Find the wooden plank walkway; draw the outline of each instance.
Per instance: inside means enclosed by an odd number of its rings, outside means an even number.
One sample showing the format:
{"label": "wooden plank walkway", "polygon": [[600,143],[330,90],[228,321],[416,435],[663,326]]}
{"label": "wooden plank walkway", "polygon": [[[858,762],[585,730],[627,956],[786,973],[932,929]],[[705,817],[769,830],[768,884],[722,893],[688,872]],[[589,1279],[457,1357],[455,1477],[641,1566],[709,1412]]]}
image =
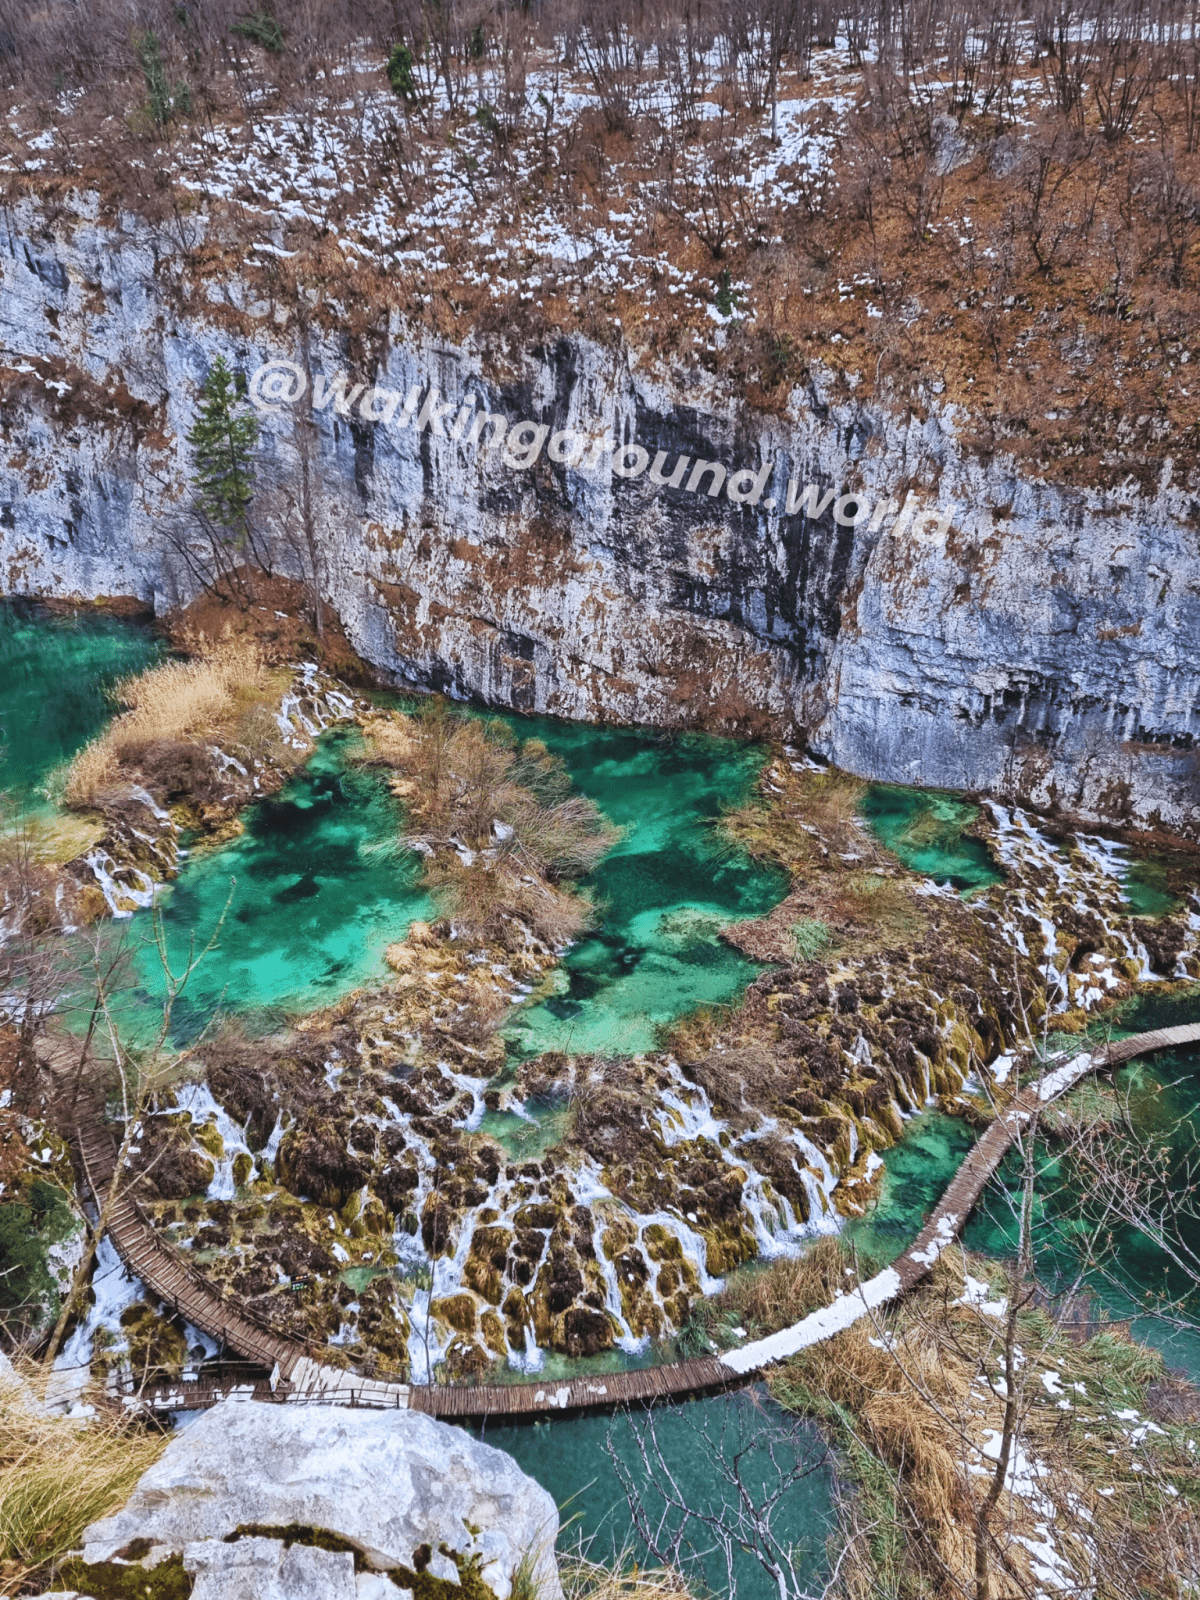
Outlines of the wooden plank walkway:
{"label": "wooden plank walkway", "polygon": [[[310,1354],[306,1348],[228,1302],[197,1270],[168,1245],[128,1191],[120,1191],[108,1220],[108,1235],[126,1266],[151,1292],[199,1330],[218,1340],[226,1348],[276,1375],[276,1381],[287,1384],[297,1363]],[[86,1107],[77,1127],[77,1149],[87,1182],[98,1207],[102,1203],[111,1178],[117,1153],[110,1129],[95,1111],[89,1116]]]}
{"label": "wooden plank walkway", "polygon": [[[531,1380],[510,1384],[408,1386],[371,1379],[320,1364],[312,1352],[232,1306],[161,1240],[148,1218],[129,1196],[120,1196],[108,1231],[122,1259],[150,1290],[197,1327],[258,1368],[149,1387],[139,1397],[140,1403],[159,1409],[193,1409],[236,1398],[414,1409],[448,1419],[523,1417],[635,1404],[723,1389],[748,1380],[774,1362],[833,1334],[915,1287],[958,1234],[1011,1144],[1039,1106],[1050,1103],[1090,1071],[1117,1065],[1158,1050],[1200,1042],[1200,1023],[1142,1033],[1081,1056],[1023,1089],[973,1146],[912,1246],[885,1272],[789,1329],[724,1354],[617,1373],[562,1380]],[[115,1153],[110,1132],[93,1120],[80,1127],[79,1147],[95,1183],[102,1188],[112,1170]]]}
{"label": "wooden plank walkway", "polygon": [[658,1399],[677,1398],[733,1387],[742,1380],[710,1356],[676,1363],[566,1380],[527,1380],[519,1383],[466,1386],[433,1385],[413,1386],[410,1407],[448,1420],[515,1418],[558,1412],[573,1412],[648,1403]]}
{"label": "wooden plank walkway", "polygon": [[1042,1084],[1030,1083],[996,1118],[968,1153],[913,1246],[900,1259],[898,1270],[904,1292],[913,1287],[929,1271],[952,1227],[951,1238],[960,1232],[986,1186],[1021,1129],[1037,1109],[1055,1100],[1089,1072],[1106,1069],[1155,1051],[1200,1042],[1200,1024],[1191,1024],[1134,1035],[1076,1059],[1077,1071],[1068,1063],[1047,1075]]}

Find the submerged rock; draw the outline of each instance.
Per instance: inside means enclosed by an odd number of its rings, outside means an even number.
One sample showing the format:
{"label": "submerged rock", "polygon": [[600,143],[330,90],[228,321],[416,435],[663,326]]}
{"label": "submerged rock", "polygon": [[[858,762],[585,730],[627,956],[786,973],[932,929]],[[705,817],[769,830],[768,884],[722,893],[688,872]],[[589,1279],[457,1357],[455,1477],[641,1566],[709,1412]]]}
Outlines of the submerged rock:
{"label": "submerged rock", "polygon": [[151,1566],[178,1556],[196,1583],[192,1595],[317,1600],[385,1592],[372,1575],[390,1573],[394,1587],[416,1589],[423,1573],[461,1585],[465,1600],[507,1600],[521,1562],[532,1561],[543,1600],[562,1600],[553,1553],[559,1525],[554,1500],[502,1452],[417,1412],[360,1412],[334,1407],[285,1407],[249,1402],[220,1405],[189,1426],[140,1480],[124,1510],[87,1528],[82,1560],[66,1564],[65,1581],[96,1580],[95,1566],[140,1560]]}

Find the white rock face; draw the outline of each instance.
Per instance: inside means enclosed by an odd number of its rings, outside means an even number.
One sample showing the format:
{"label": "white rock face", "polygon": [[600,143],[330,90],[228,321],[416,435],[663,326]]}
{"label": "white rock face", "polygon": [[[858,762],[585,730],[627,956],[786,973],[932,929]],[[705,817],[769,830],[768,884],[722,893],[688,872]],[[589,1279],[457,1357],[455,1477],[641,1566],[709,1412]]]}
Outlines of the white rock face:
{"label": "white rock face", "polygon": [[[358,651],[401,681],[517,708],[585,719],[753,727],[756,713],[805,732],[821,754],[866,777],[975,789],[1108,822],[1156,820],[1176,831],[1200,834],[1200,552],[1195,491],[1174,481],[1168,457],[1156,489],[1064,488],[1022,476],[1000,454],[981,462],[963,448],[957,411],[930,398],[922,416],[860,401],[820,370],[773,416],[755,412],[703,370],[651,377],[626,352],[574,337],[516,352],[436,341],[393,316],[360,344],[327,329],[307,349],[314,375],[440,397],[548,429],[664,453],[665,486],[620,477],[604,451],[594,471],[542,457],[527,471],[410,413],[406,427],[329,399],[317,413],[312,495],[326,557],[325,588]],[[7,412],[0,475],[0,592],[65,596],[136,595],[163,607],[195,589],[164,535],[182,526],[191,469],[186,441],[199,385],[218,353],[244,372],[302,354],[280,308],[247,277],[222,284],[220,319],[173,235],[133,217],[101,224],[87,195],[52,222],[25,201],[10,212],[10,250],[0,255],[0,340],[26,362],[25,390]],[[894,514],[848,526],[835,523],[836,497],[861,491],[875,508],[909,491],[952,512],[949,529],[892,533]],[[757,504],[668,483],[683,456],[751,473],[770,467]],[[284,407],[263,419],[261,486],[294,484],[299,472],[296,413]],[[787,512],[789,481],[832,492],[822,513]]]}
{"label": "white rock face", "polygon": [[[257,1536],[224,1542],[240,1525],[280,1528],[295,1524],[339,1534],[360,1549],[372,1569],[427,1564],[431,1574],[457,1581],[459,1570],[443,1549],[477,1559],[481,1576],[500,1600],[508,1600],[514,1572],[528,1552],[534,1554],[543,1600],[562,1600],[553,1554],[559,1521],[554,1501],[504,1454],[420,1413],[230,1402],[212,1409],[186,1429],[144,1475],[123,1511],[87,1529],[83,1559],[106,1562],[133,1539],[149,1539],[159,1556],[182,1551],[186,1569],[198,1576],[193,1600],[371,1600],[397,1588],[382,1589],[370,1572],[355,1577],[353,1556]],[[424,1545],[432,1556],[417,1557]]]}
{"label": "white rock face", "polygon": [[[203,1541],[184,1547],[184,1567],[194,1580],[191,1600],[306,1600],[309,1596],[332,1600],[357,1600],[353,1554],[297,1545],[287,1548],[278,1540],[255,1537],[231,1543]],[[386,1578],[381,1578],[398,1598],[400,1593]]]}

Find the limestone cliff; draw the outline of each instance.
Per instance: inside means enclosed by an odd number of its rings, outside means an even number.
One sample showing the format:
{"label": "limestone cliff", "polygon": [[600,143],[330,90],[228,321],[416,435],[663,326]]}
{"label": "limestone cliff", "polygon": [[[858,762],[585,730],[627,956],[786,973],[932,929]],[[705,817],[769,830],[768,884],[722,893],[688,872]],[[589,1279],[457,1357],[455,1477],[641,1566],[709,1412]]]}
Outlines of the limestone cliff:
{"label": "limestone cliff", "polygon": [[[645,374],[618,338],[608,347],[576,337],[520,350],[466,331],[458,346],[409,335],[397,316],[320,303],[302,348],[294,314],[252,259],[235,281],[213,281],[199,269],[203,224],[187,239],[134,218],[102,223],[79,196],[56,219],[26,203],[10,211],[0,264],[4,457],[0,472],[0,590],[66,596],[141,595],[164,607],[196,587],[176,547],[187,530],[188,432],[198,384],[219,352],[248,374],[268,359],[301,360],[326,394],[324,409],[280,408],[263,416],[262,515],[285,521],[307,457],[315,523],[325,552],[322,584],[360,653],[399,680],[523,709],[594,719],[804,732],[816,750],[863,776],[991,791],[1105,820],[1151,822],[1194,835],[1200,828],[1200,548],[1194,500],[1171,486],[1169,460],[1154,496],[1069,489],[1021,478],[1001,459],[974,459],[958,440],[964,418],[930,398],[924,417],[892,415],[819,374],[770,415],[753,411],[703,371]],[[610,443],[579,466],[551,460],[549,444],[529,469],[411,414],[371,421],[379,401],[344,403],[356,384],[478,402],[482,412]],[[913,493],[951,513],[949,527],[923,533],[888,514],[840,526],[834,510],[854,490],[877,507]],[[696,462],[721,462],[745,484],[769,464],[756,499],[685,487]],[[676,488],[619,476],[620,447],[637,442],[669,481],[682,455],[692,463]],[[785,511],[809,482],[834,493],[820,516]],[[337,373],[350,380],[341,396],[328,394]]]}

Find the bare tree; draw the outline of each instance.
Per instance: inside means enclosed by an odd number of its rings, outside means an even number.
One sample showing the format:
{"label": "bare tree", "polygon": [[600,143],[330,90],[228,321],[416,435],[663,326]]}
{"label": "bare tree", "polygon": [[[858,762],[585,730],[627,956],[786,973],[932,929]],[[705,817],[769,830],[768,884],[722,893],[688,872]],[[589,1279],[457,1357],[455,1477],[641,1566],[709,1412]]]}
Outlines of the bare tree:
{"label": "bare tree", "polygon": [[1125,3],[1098,9],[1094,31],[1092,88],[1104,138],[1111,143],[1117,142],[1129,132],[1145,97],[1161,71],[1157,52],[1144,35],[1146,17],[1142,5]]}
{"label": "bare tree", "polygon": [[1041,53],[1040,62],[1043,79],[1061,114],[1075,124],[1082,126],[1084,89],[1089,58],[1091,26],[1082,7],[1074,7],[1071,0],[1043,0],[1034,16],[1035,40]]}
{"label": "bare tree", "polygon": [[795,1545],[780,1525],[799,1484],[827,1467],[829,1453],[811,1426],[797,1421],[773,1421],[758,1415],[748,1424],[737,1406],[723,1409],[719,1421],[683,1419],[693,1438],[685,1455],[691,1470],[697,1458],[705,1463],[704,1480],[712,1486],[708,1497],[698,1504],[694,1492],[682,1484],[670,1453],[660,1439],[656,1411],[649,1406],[637,1421],[629,1417],[629,1432],[635,1447],[636,1465],[631,1466],[618,1450],[611,1427],[604,1446],[626,1498],[636,1535],[659,1566],[697,1577],[714,1555],[725,1572],[720,1592],[735,1600],[739,1591],[739,1554],[748,1554],[773,1585],[780,1600],[804,1600],[810,1593],[804,1578],[805,1547]]}
{"label": "bare tree", "polygon": [[606,125],[610,132],[626,131],[630,128],[640,107],[643,70],[646,57],[647,41],[642,29],[643,16],[618,0],[601,0],[600,4],[589,8],[587,22],[577,35],[580,59],[593,84]]}

